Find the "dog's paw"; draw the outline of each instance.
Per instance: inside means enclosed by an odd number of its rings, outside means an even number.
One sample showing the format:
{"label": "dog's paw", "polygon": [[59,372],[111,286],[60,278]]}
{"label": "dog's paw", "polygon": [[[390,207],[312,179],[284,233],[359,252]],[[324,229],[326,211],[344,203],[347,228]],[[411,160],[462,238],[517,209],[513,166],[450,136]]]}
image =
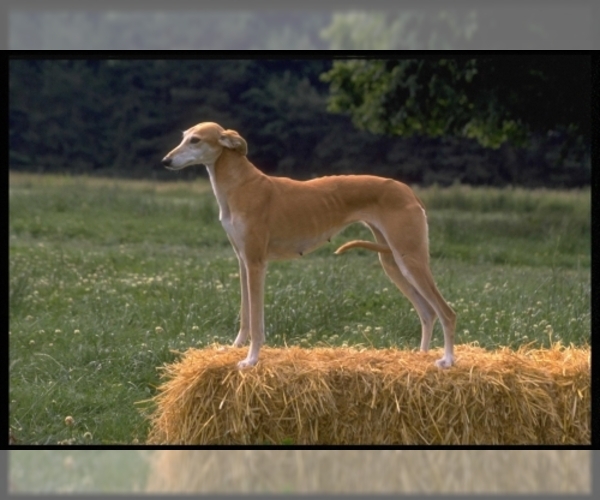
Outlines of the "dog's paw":
{"label": "dog's paw", "polygon": [[238,365],[238,369],[245,369],[250,368],[256,365],[257,361],[258,360],[249,359],[247,358],[243,360],[239,362],[238,361],[237,367]]}
{"label": "dog's paw", "polygon": [[454,358],[452,357],[448,358],[444,357],[435,362],[435,364],[438,368],[442,368],[442,369],[451,367],[454,363]]}

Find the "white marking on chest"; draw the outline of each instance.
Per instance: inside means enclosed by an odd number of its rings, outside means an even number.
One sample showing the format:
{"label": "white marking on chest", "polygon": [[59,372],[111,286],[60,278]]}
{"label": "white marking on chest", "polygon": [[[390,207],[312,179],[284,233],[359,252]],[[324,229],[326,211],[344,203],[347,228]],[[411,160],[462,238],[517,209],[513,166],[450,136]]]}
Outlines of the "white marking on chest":
{"label": "white marking on chest", "polygon": [[215,177],[214,165],[206,165],[207,170],[209,175],[210,182],[218,204],[220,211],[219,216],[219,220],[223,223],[224,220],[230,219],[230,213],[226,195],[219,188],[216,182]]}
{"label": "white marking on chest", "polygon": [[206,165],[212,188],[219,206],[219,219],[228,236],[232,240],[234,245],[240,252],[244,252],[245,227],[242,220],[232,217],[226,195],[219,187],[215,180],[215,176],[214,165]]}

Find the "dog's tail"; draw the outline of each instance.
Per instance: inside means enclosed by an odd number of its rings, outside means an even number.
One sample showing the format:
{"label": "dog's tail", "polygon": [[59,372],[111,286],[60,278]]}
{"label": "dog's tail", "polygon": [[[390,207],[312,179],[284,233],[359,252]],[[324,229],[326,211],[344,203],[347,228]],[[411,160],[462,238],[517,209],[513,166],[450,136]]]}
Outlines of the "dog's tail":
{"label": "dog's tail", "polygon": [[358,247],[381,253],[391,253],[391,249],[387,245],[383,245],[375,243],[368,241],[357,240],[346,243],[338,248],[335,252],[336,256],[352,248],[356,248]]}

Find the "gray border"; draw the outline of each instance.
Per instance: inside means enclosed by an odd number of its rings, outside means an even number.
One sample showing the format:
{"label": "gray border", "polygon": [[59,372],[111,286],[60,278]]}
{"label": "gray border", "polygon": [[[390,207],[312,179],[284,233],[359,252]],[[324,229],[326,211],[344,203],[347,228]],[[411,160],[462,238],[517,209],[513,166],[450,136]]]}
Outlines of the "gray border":
{"label": "gray border", "polygon": [[[536,4],[540,6],[561,5],[594,5],[594,0],[422,0],[368,0],[326,0],[304,0],[301,4],[301,10],[334,10],[350,8],[368,9],[405,7],[438,8],[442,6],[452,7],[463,6],[494,6],[503,5],[517,6],[527,4]],[[83,0],[8,0],[8,9],[24,9],[47,10],[67,9],[78,10],[105,10],[109,9],[146,10],[164,10],[165,2],[158,0],[147,0],[142,3],[137,0],[105,0],[101,3],[87,2]],[[216,4],[214,2],[185,0],[170,0],[167,8],[171,9],[186,8],[191,8],[203,10],[210,10],[212,6],[217,5],[219,9],[274,9],[299,10],[294,4],[271,0],[221,0]]]}
{"label": "gray border", "polygon": [[[367,3],[362,0],[304,0],[300,4],[268,0],[221,0],[217,3],[195,0],[170,0],[167,8],[164,1],[150,0],[142,2],[134,0],[106,0],[97,3],[78,0],[9,0],[0,7],[1,23],[5,27],[4,46],[8,47],[9,12],[32,10],[47,11],[68,10],[91,11],[121,10],[132,11],[176,10],[267,10],[280,9],[302,11],[331,11],[351,9],[386,9],[402,7],[424,9],[437,9],[444,6],[449,7],[513,8],[517,7],[546,9],[550,7],[566,7],[589,8],[590,38],[585,47],[576,47],[580,49],[600,48],[599,34],[594,32],[594,26],[600,24],[598,2],[594,0],[395,0],[371,0]],[[573,34],[580,34],[581,26],[568,26],[569,32],[553,34],[559,37],[548,41],[548,49],[567,48],[564,44]],[[501,42],[513,47],[516,40],[512,40],[508,29],[506,36]],[[210,7],[216,4],[216,9]]]}
{"label": "gray border", "polygon": [[[440,495],[439,497],[434,495],[396,495],[386,494],[384,495],[376,495],[364,496],[368,498],[372,497],[384,499],[413,498],[419,498],[425,496],[431,499],[449,497],[475,499],[481,498],[486,499],[492,497],[500,498],[504,495]],[[39,499],[40,495],[31,494],[31,495],[8,492],[8,451],[1,449],[0,458],[0,466],[6,463],[6,468],[7,474],[1,478],[5,483],[4,487],[0,486],[0,491],[6,491],[9,498],[14,498],[25,499],[30,497],[33,499]],[[590,459],[592,483],[589,497],[593,497],[593,492],[598,491],[600,483],[600,460],[598,460],[597,451],[592,451]],[[287,500],[292,500],[310,497],[317,498],[346,498],[353,499],[360,498],[362,495],[322,495],[318,494],[304,495],[284,494],[286,495],[269,495],[269,498],[281,498]],[[215,497],[220,498],[263,498],[259,495],[201,495],[195,494],[191,495],[177,494],[165,495],[169,498],[211,498]],[[70,498],[85,497],[86,499],[105,498],[121,498],[121,495],[105,495],[85,494],[69,494]],[[543,495],[505,495],[510,498],[535,498]],[[140,496],[158,498],[163,494],[137,494],[134,496]],[[588,495],[573,495],[564,495],[565,498],[574,498],[579,499],[588,497]],[[43,497],[61,497],[65,495],[43,493]],[[125,499],[135,495],[123,495],[122,498]],[[559,495],[551,495],[556,497]]]}
{"label": "gray border", "polygon": [[[0,7],[0,22],[4,32],[2,48],[8,48],[8,13],[12,10],[55,10],[119,10],[144,11],[164,9],[165,4],[156,0],[148,0],[143,2],[128,0],[105,0],[101,3],[87,3],[80,0],[9,0]],[[469,0],[453,0],[451,6],[496,5],[510,6],[521,5],[537,5],[541,7],[566,5],[589,6],[592,14],[592,26],[599,24],[599,3],[591,0],[505,0],[500,3]],[[242,4],[237,0],[220,0],[218,4],[219,10],[260,9],[289,8],[295,4],[285,4],[276,0],[247,0]],[[352,8],[365,8],[365,3],[360,0],[329,0],[326,4],[321,0],[304,0],[301,4],[301,10],[342,10]],[[367,5],[371,9],[409,6],[423,8],[423,0],[402,0],[394,2],[390,0],[370,0]],[[600,489],[600,451],[593,451],[591,456],[592,478],[592,493]],[[206,2],[191,2],[187,0],[170,0],[169,9],[206,9],[211,5]],[[0,466],[4,466],[7,473],[1,477],[4,485],[0,485],[0,491],[8,491],[8,451],[0,450]],[[426,8],[436,8],[450,3],[445,0],[427,0]],[[598,32],[592,34],[592,48],[600,48]],[[285,499],[304,498],[298,495],[285,495]],[[27,495],[14,494],[15,497],[27,498]],[[95,498],[95,495],[86,495],[87,498]],[[392,495],[385,495],[390,498],[397,498]],[[472,498],[478,498],[473,494]]]}

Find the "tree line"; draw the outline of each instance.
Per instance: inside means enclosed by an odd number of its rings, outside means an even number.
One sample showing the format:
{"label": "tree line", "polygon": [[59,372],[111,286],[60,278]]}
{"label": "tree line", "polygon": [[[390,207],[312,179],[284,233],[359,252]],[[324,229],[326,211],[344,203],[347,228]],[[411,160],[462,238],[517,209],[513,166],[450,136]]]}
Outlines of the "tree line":
{"label": "tree line", "polygon": [[[9,164],[12,169],[142,177],[173,178],[160,164],[160,159],[181,140],[181,131],[201,121],[214,121],[237,131],[248,141],[250,160],[270,174],[308,178],[325,174],[372,173],[421,184],[462,182],[471,184],[574,187],[590,184],[589,123],[583,110],[589,96],[585,59],[542,62],[514,55],[511,78],[496,77],[511,61],[488,58],[472,63],[434,60],[360,61],[302,60],[245,60],[11,59],[9,69]],[[181,172],[184,177],[199,175],[202,167]],[[475,86],[474,91],[465,80],[469,70]],[[474,107],[460,107],[461,98]]]}

